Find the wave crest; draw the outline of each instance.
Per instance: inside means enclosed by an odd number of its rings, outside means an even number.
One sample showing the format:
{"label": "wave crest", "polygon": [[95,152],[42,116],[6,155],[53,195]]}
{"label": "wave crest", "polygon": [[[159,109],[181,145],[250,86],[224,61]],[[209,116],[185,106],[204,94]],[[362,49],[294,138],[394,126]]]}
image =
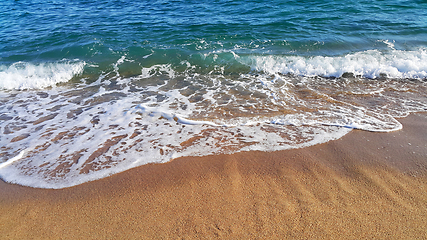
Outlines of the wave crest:
{"label": "wave crest", "polygon": [[356,76],[360,76],[374,79],[379,77],[386,76],[390,78],[410,78],[421,79],[427,77],[427,52],[424,48],[417,51],[412,51],[392,50],[388,52],[383,52],[376,50],[371,50],[353,53],[342,56],[328,57],[330,56],[313,56],[309,57],[297,56],[279,56],[275,55],[263,56],[250,56],[242,60],[254,70],[261,71],[272,74],[278,73],[287,74],[292,74],[311,77],[315,76],[330,77],[340,77],[347,73],[350,73]]}
{"label": "wave crest", "polygon": [[86,64],[85,62],[74,62],[69,61],[69,62],[44,63],[38,64],[34,64],[26,62],[17,62],[9,66],[0,66],[0,85],[0,89],[16,90],[31,89],[40,89],[55,85],[62,82],[66,82],[70,80],[75,76],[81,74]]}

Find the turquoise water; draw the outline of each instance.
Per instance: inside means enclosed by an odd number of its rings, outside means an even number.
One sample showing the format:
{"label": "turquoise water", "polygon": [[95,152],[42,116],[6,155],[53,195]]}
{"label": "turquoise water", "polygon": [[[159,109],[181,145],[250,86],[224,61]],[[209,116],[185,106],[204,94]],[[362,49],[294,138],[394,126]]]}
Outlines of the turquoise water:
{"label": "turquoise water", "polygon": [[[63,1],[1,1],[0,6],[0,20],[2,27],[0,31],[0,63],[4,68],[19,61],[39,64],[43,63],[77,59],[99,66],[94,69],[86,68],[88,74],[109,70],[109,66],[125,55],[136,62],[122,71],[131,74],[140,74],[140,66],[149,67],[155,64],[171,63],[176,69],[181,61],[189,61],[203,69],[212,67],[213,63],[200,60],[197,55],[210,53],[214,51],[233,51],[238,54],[247,55],[267,55],[336,56],[373,49],[387,51],[390,46],[384,42],[392,43],[397,50],[416,50],[427,46],[427,1],[230,1],[95,1]],[[234,66],[234,62],[225,57],[222,64]],[[239,67],[230,71],[242,71]]]}
{"label": "turquoise water", "polygon": [[163,162],[182,156],[196,156],[254,150],[271,151],[305,147],[339,138],[353,129],[381,132],[396,131],[402,127],[396,118],[427,109],[427,1],[208,1],[35,1],[0,1],[0,176],[6,181],[34,187],[58,188],[71,186],[103,177],[148,163]]}

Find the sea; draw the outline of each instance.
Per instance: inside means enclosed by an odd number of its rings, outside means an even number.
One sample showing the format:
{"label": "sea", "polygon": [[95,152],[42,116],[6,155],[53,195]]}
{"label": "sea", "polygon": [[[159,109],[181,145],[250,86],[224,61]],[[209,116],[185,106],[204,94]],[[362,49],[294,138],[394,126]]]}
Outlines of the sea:
{"label": "sea", "polygon": [[244,0],[131,0],[1,0],[0,5],[0,178],[7,182],[37,188],[64,188],[107,177],[141,165],[167,162],[180,157],[235,153],[245,151],[274,151],[307,147],[340,138],[352,131],[390,132],[400,130],[403,126],[396,120],[411,113],[427,111],[427,0],[306,0]]}

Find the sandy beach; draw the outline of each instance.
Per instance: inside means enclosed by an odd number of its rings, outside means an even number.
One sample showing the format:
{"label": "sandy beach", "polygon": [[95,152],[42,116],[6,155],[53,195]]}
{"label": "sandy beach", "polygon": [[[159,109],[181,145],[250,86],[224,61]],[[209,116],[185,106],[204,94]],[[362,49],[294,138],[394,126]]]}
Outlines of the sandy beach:
{"label": "sandy beach", "polygon": [[61,190],[36,189],[0,182],[0,239],[314,239],[427,239],[427,114],[414,114],[400,120],[404,130],[388,133],[375,133],[363,131],[354,131],[338,140],[302,149],[274,152],[246,152],[230,155],[182,158],[163,164],[149,164],[100,180]]}

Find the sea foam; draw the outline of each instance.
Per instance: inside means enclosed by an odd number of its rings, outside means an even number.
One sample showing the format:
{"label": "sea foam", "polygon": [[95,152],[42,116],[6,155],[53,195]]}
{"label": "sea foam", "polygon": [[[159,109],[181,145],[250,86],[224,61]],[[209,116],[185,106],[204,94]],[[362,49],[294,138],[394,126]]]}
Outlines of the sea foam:
{"label": "sea foam", "polygon": [[[63,188],[102,178],[138,166],[150,163],[161,163],[183,156],[198,156],[256,150],[272,151],[306,147],[340,138],[355,128],[368,131],[387,132],[399,130],[403,126],[395,119],[416,111],[427,111],[427,84],[424,80],[393,78],[378,79],[358,77],[350,78],[330,78],[277,74],[282,73],[292,57],[276,56],[249,56],[228,54],[225,58],[250,64],[256,71],[230,75],[220,72],[202,74],[190,71],[197,68],[189,63],[185,63],[189,70],[180,71],[170,64],[154,64],[150,67],[141,67],[140,76],[123,77],[119,74],[120,66],[127,60],[123,56],[114,64],[111,72],[107,72],[95,82],[77,86],[13,92],[0,90],[1,103],[0,110],[0,177],[7,182],[34,187],[47,188]],[[295,57],[306,65],[329,66],[325,59],[332,65],[349,58],[354,67],[359,55],[367,57],[368,51],[341,57]],[[405,74],[410,74],[411,69],[420,73],[424,67],[421,61],[426,55],[422,52],[398,52],[394,54],[404,66],[404,56],[408,60]],[[397,64],[390,55],[382,53],[375,58],[389,63]]]}
{"label": "sea foam", "polygon": [[391,78],[413,78],[422,79],[427,77],[427,53],[426,49],[422,48],[416,51],[391,50],[384,52],[377,50],[371,50],[352,53],[341,56],[312,56],[308,57],[302,56],[279,56],[275,55],[261,56],[250,56],[241,60],[244,63],[252,67],[253,70],[266,72],[271,74],[278,73],[314,77],[312,76],[333,77],[339,77],[346,73],[350,73],[356,76],[360,76],[370,78],[376,78],[384,76]]}
{"label": "sea foam", "polygon": [[35,64],[26,62],[17,62],[9,66],[0,65],[0,89],[5,89],[10,90],[14,89],[18,90],[29,89],[39,89],[55,85],[59,83],[66,82],[73,78],[75,76],[82,73],[86,62],[76,61],[61,61],[63,62]]}

